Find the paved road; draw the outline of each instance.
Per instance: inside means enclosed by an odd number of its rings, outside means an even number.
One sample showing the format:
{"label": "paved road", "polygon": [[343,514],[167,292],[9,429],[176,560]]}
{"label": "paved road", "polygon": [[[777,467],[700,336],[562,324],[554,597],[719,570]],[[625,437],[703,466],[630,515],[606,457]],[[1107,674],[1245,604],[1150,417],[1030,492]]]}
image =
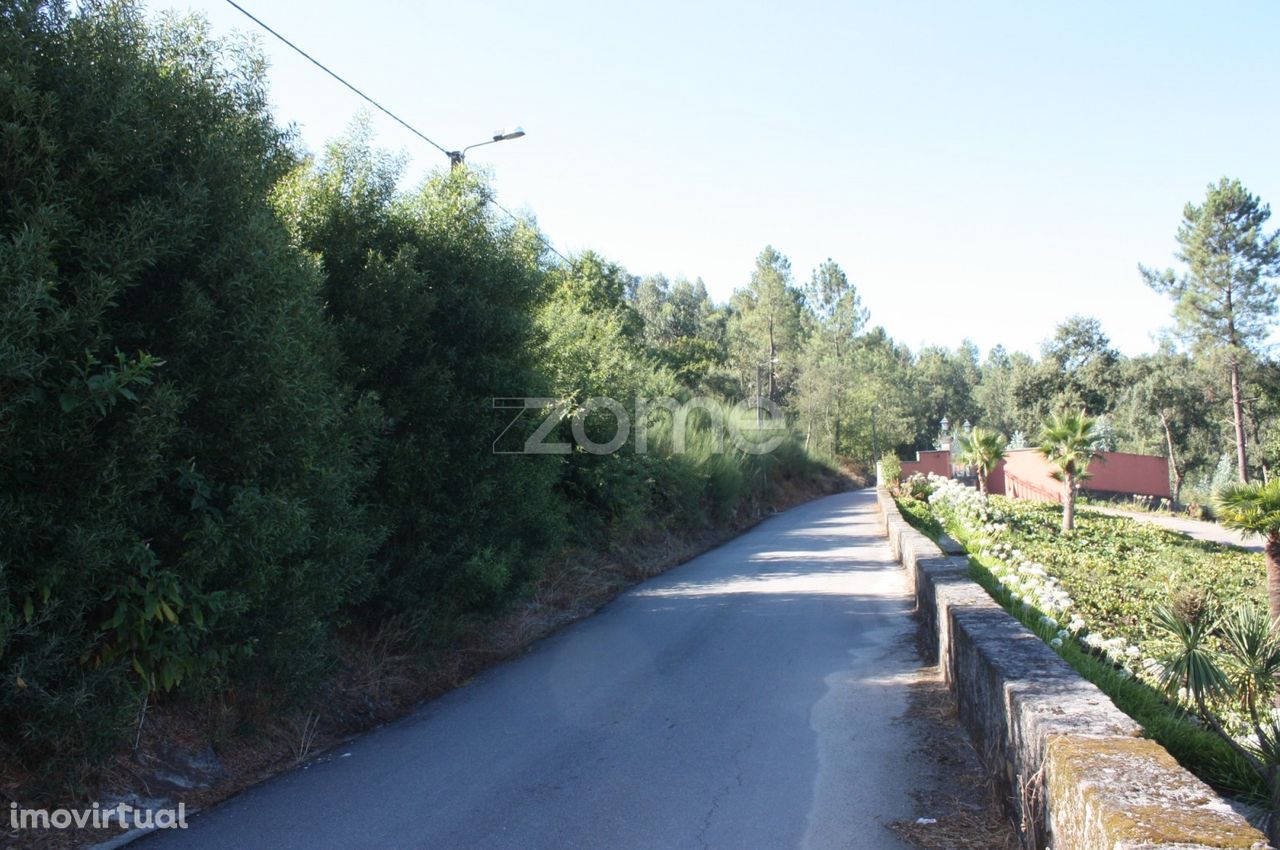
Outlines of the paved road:
{"label": "paved road", "polygon": [[1260,552],[1263,548],[1262,538],[1257,535],[1247,535],[1242,532],[1225,528],[1217,523],[1159,514],[1131,511],[1095,505],[1088,505],[1081,508],[1115,516],[1121,516],[1156,525],[1185,534],[1195,539],[1225,544]]}
{"label": "paved road", "polygon": [[308,768],[279,776],[192,820],[190,830],[148,836],[138,848],[522,848],[905,848],[882,824],[914,815],[910,793],[933,781],[934,766],[911,763],[914,720],[904,715],[909,688],[920,667],[904,577],[875,528],[873,493],[865,490],[820,499],[774,517],[735,540],[628,592],[596,615],[539,643],[527,655],[496,667],[404,719],[349,744]]}

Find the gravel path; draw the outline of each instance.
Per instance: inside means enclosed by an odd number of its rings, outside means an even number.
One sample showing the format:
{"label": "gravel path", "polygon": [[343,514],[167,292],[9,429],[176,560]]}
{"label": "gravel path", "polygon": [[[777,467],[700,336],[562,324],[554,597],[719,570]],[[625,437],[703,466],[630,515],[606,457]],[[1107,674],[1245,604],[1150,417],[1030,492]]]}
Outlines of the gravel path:
{"label": "gravel path", "polygon": [[1216,523],[1196,520],[1187,518],[1140,512],[1129,511],[1113,508],[1090,505],[1081,507],[1081,510],[1092,511],[1115,516],[1121,516],[1161,526],[1187,535],[1195,539],[1221,543],[1255,551],[1261,552],[1263,547],[1261,538],[1255,535],[1246,535],[1237,531],[1224,528]]}

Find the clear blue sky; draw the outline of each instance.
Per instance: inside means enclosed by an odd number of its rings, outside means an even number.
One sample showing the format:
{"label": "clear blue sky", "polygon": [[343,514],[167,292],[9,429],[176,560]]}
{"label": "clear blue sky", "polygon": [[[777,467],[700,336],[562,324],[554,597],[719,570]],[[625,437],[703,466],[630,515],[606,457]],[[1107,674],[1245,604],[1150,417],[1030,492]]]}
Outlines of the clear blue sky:
{"label": "clear blue sky", "polygon": [[[748,281],[755,255],[770,242],[790,258],[798,280],[830,255],[858,286],[875,322],[909,345],[976,343],[1033,351],[1063,317],[1076,312],[1097,316],[1117,346],[1131,354],[1151,349],[1153,332],[1169,324],[1169,304],[1142,285],[1136,264],[1170,265],[1182,206],[1220,176],[1233,176],[1278,209],[1271,224],[1280,227],[1280,3],[1074,2],[1070,3],[604,2],[462,2],[243,0],[243,5],[449,149],[485,139],[494,128],[521,123],[529,136],[474,151],[471,160],[491,166],[502,202],[532,212],[560,250],[596,249],[638,274],[702,277],[719,301]],[[356,97],[264,34],[277,117],[296,124],[311,151],[342,132],[362,107]],[[444,163],[441,155],[380,116],[373,117],[382,145],[411,154],[413,177]],[[219,33],[253,26],[221,0],[149,0],[149,9],[191,9],[205,14]]]}

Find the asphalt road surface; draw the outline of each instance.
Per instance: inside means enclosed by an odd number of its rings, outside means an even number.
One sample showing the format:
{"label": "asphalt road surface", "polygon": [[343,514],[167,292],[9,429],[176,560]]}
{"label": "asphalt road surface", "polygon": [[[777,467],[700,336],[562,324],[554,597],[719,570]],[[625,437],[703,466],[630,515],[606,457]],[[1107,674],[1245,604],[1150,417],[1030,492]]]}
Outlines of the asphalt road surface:
{"label": "asphalt road surface", "polygon": [[176,848],[691,848],[862,848],[884,850],[907,847],[883,824],[915,815],[911,793],[935,780],[936,768],[913,757],[913,722],[907,710],[909,689],[920,668],[905,578],[877,530],[873,491],[865,490],[823,498],[770,518],[746,534],[626,593],[594,616],[538,643],[524,656],[492,668],[452,693],[299,769],[270,780],[192,819],[190,829],[153,834],[134,845],[145,850]]}

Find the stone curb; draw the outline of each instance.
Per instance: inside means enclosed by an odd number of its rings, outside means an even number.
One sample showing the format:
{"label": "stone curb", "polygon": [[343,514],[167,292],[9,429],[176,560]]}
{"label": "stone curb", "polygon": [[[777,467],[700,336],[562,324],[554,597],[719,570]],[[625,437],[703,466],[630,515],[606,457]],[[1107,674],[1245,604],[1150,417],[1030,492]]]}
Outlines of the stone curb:
{"label": "stone curb", "polygon": [[960,716],[1018,818],[1026,846],[1073,850],[1216,850],[1220,848],[1270,848],[1264,837],[1205,784],[1180,766],[1156,742],[1141,738],[1142,728],[1021,623],[1005,611],[980,585],[970,579],[967,557],[944,554],[934,542],[904,521],[888,491],[878,488],[877,501],[892,553],[905,567],[924,629],[926,646],[956,695]]}

